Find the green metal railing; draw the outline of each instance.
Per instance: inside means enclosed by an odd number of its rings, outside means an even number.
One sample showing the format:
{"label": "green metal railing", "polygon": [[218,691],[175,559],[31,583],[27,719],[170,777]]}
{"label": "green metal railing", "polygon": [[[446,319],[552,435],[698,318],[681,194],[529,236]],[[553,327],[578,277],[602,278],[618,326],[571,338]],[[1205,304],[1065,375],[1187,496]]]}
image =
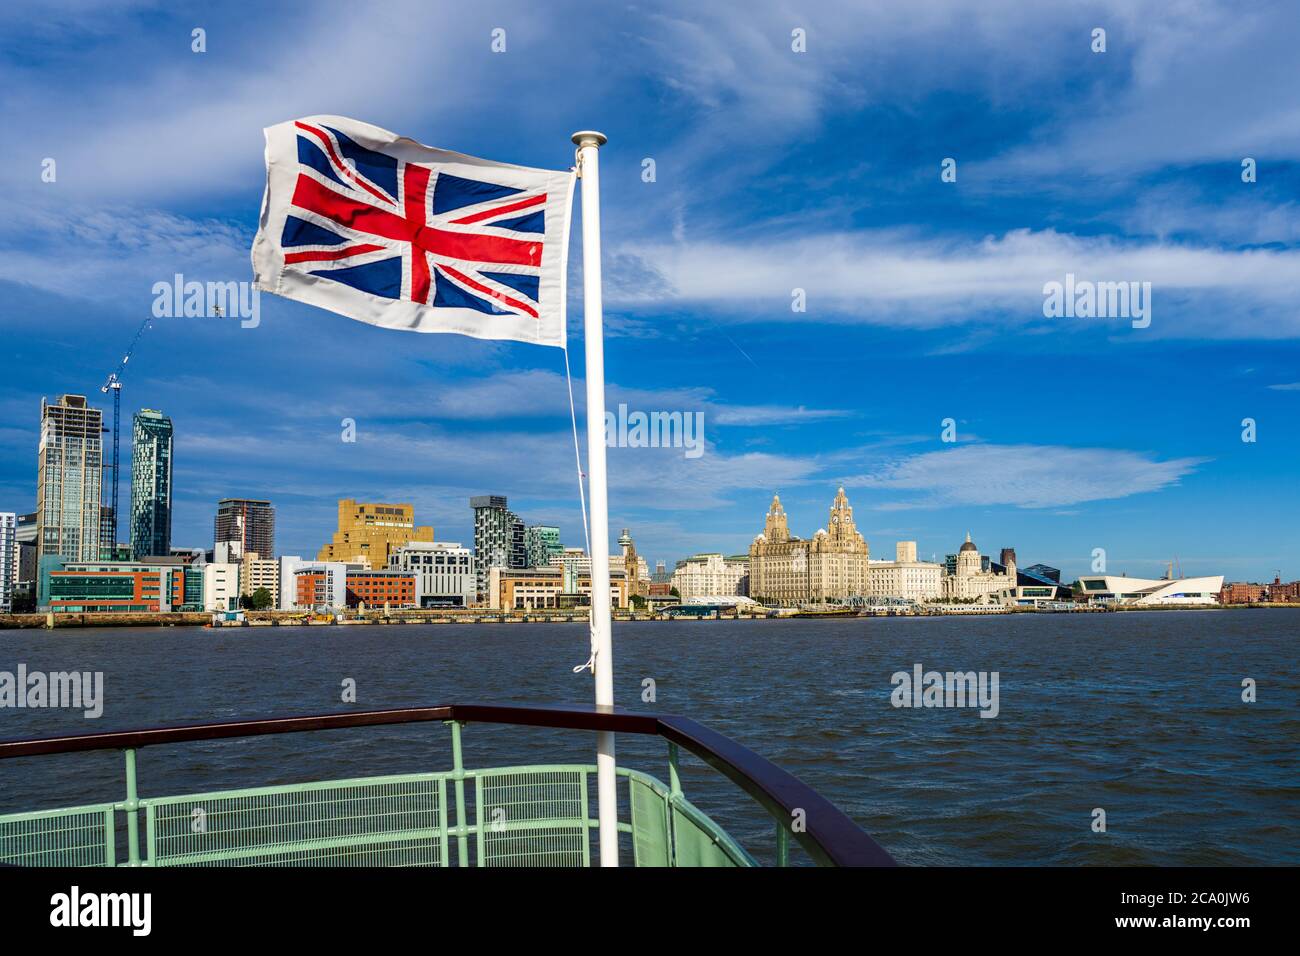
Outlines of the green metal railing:
{"label": "green metal railing", "polygon": [[[595,765],[547,765],[467,769],[462,765],[461,722],[451,721],[453,764],[451,771],[381,776],[145,798],[137,795],[136,749],[125,749],[125,799],[119,802],[0,816],[0,863],[33,866],[447,866],[454,865],[582,867],[591,865],[592,832],[599,826],[588,801]],[[637,866],[751,866],[758,865],[724,830],[686,800],[677,781],[675,745],[670,745],[670,786],[629,767],[617,769],[627,788],[630,822],[619,822],[620,831],[630,833],[633,859]],[[116,848],[124,835],[126,859],[119,859]],[[140,815],[144,815],[143,847],[140,838]]]}
{"label": "green metal railing", "polygon": [[[110,749],[124,753],[125,787],[123,800],[61,809],[0,815],[0,864],[39,866],[590,866],[597,823],[590,799],[596,767],[580,764],[465,768],[461,729],[468,722],[659,736],[668,743],[668,784],[635,769],[617,768],[628,811],[616,826],[628,836],[632,861],[638,866],[756,866],[755,859],[683,794],[679,769],[680,749],[687,749],[750,795],[775,821],[777,865],[789,865],[792,836],[816,863],[828,865],[893,865],[893,859],[832,804],[792,776],[737,743],[686,718],[640,714],[618,710],[476,705],[447,705],[129,730],[30,740],[0,741],[0,759]],[[168,744],[345,728],[435,721],[450,727],[452,766],[446,770],[163,796],[139,796],[135,755],[140,748]]]}

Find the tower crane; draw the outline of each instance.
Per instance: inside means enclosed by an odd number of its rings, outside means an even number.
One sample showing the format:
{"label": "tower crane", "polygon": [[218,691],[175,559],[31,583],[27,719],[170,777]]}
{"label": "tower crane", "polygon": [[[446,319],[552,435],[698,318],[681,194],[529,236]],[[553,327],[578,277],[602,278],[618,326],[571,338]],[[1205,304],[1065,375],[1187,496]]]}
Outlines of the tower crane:
{"label": "tower crane", "polygon": [[101,393],[112,393],[113,400],[112,449],[112,479],[111,520],[113,541],[115,546],[117,541],[119,488],[119,432],[120,400],[122,385],[121,377],[141,337],[152,322],[152,316],[146,318],[137,331],[117,368],[111,373],[100,388]]}

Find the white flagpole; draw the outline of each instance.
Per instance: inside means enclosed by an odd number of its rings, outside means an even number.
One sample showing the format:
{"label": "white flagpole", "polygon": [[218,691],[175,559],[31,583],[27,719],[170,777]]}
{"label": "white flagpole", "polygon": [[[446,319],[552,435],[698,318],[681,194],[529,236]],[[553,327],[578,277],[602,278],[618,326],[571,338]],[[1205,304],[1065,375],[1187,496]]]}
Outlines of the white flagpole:
{"label": "white flagpole", "polygon": [[[608,138],[597,131],[580,131],[571,136],[577,146],[581,184],[584,288],[585,366],[591,551],[591,625],[594,659],[595,695],[597,708],[613,708],[613,677],[604,391],[598,152]],[[613,732],[597,732],[597,766],[600,866],[618,867],[618,836],[615,745]]]}

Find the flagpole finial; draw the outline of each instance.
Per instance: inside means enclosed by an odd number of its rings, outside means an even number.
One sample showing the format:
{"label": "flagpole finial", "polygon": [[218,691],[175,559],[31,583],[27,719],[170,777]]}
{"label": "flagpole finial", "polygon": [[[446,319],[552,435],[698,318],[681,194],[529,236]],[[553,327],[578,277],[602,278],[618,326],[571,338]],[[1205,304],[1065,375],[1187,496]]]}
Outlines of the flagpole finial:
{"label": "flagpole finial", "polygon": [[575,132],[571,137],[572,141],[579,147],[591,146],[600,147],[607,143],[608,139],[604,134],[597,131],[587,130]]}

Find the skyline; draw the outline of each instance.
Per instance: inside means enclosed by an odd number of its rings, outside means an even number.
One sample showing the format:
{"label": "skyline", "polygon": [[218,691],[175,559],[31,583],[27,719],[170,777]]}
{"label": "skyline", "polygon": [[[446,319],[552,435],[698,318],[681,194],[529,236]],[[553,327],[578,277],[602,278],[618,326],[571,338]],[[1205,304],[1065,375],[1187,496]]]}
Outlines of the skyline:
{"label": "skyline", "polygon": [[[1185,572],[1256,581],[1299,577],[1293,493],[1300,454],[1292,437],[1300,396],[1296,195],[1300,136],[1280,121],[1300,100],[1280,65],[1300,33],[1300,18],[1276,4],[1245,12],[1194,4],[1192,31],[1115,3],[1008,15],[998,3],[947,21],[943,3],[920,26],[889,12],[825,11],[797,19],[763,5],[742,30],[697,11],[615,24],[602,11],[560,20],[514,4],[392,38],[392,59],[362,78],[272,53],[292,25],[327,47],[334,6],[292,16],[268,10],[266,30],[249,34],[219,9],[130,5],[108,30],[61,8],[37,25],[11,15],[0,71],[11,98],[0,303],[11,363],[0,396],[0,510],[33,511],[40,397],[75,392],[106,411],[97,390],[154,300],[152,285],[178,273],[201,281],[245,281],[261,189],[261,127],[316,111],[351,113],[436,146],[554,169],[572,162],[569,131],[594,126],[609,134],[603,165],[609,407],[704,413],[705,451],[693,460],[677,449],[610,448],[610,529],[629,527],[650,564],[704,551],[745,552],[775,491],[803,537],[825,524],[829,498],[842,483],[874,555],[914,539],[922,555],[951,553],[968,530],[986,554],[1005,546],[1076,578],[1104,546],[1111,570],[1151,576],[1177,557]],[[156,407],[176,423],[173,543],[205,547],[219,497],[272,499],[281,553],[313,554],[328,537],[338,498],[410,502],[441,540],[472,540],[471,495],[502,493],[529,523],[560,526],[566,544],[582,543],[562,356],[541,348],[439,335],[410,339],[268,296],[255,329],[228,318],[158,318],[124,375],[123,416]],[[1151,324],[1044,316],[1042,287],[1067,277],[1153,283]],[[505,123],[445,99],[419,99],[431,83],[518,105]],[[347,42],[435,16],[393,4]],[[570,274],[570,340],[581,342],[576,255]],[[1089,52],[1088,33],[1107,26],[1107,53]],[[790,28],[807,28],[808,53],[790,51]],[[190,29],[205,26],[208,52],[190,52]],[[489,31],[508,30],[507,53],[490,53]],[[598,42],[610,52],[588,65],[575,52]],[[1215,72],[1239,77],[1250,96],[1210,80]],[[1258,181],[1241,182],[1242,157],[1258,159]],[[56,182],[40,181],[43,158],[58,160]],[[1243,418],[1258,422],[1258,441],[1241,442]],[[940,180],[945,157],[957,158],[957,182]],[[582,349],[573,349],[575,392],[581,397]],[[791,312],[792,289],[805,290],[807,312]],[[356,421],[356,443],[339,440],[346,418]],[[958,442],[941,441],[945,419],[954,420]],[[1032,48],[1009,41],[1028,30],[1040,38]]]}

